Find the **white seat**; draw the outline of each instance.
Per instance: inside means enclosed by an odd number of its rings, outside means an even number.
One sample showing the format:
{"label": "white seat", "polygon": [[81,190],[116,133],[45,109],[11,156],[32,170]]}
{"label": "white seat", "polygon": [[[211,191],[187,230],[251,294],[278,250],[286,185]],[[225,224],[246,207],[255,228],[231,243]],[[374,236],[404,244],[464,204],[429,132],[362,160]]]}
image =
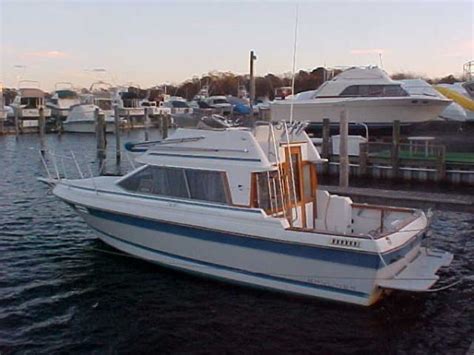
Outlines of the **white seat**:
{"label": "white seat", "polygon": [[352,200],[349,198],[336,195],[330,195],[326,190],[318,190],[316,195],[317,199],[317,217],[315,221],[315,228],[318,230],[326,230],[326,231],[344,234],[351,233],[352,217]]}

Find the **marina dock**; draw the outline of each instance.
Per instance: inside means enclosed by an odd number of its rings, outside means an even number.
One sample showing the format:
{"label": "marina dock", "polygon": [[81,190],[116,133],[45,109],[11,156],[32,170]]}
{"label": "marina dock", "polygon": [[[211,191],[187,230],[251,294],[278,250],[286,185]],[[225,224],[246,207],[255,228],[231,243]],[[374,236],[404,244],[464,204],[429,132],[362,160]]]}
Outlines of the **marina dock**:
{"label": "marina dock", "polygon": [[427,209],[432,208],[443,210],[462,212],[474,213],[474,195],[428,192],[397,190],[377,188],[351,187],[345,188],[332,185],[320,185],[319,188],[327,191],[332,194],[336,194],[350,197],[356,202],[364,202],[378,204],[388,204],[403,207],[414,207]]}

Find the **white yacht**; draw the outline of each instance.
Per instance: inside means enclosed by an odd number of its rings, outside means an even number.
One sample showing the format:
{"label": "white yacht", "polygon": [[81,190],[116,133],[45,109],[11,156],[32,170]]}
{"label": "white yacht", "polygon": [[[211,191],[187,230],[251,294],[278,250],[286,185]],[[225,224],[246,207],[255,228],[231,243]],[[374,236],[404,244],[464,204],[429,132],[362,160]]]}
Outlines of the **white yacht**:
{"label": "white yacht", "polygon": [[232,114],[232,105],[228,100],[226,96],[211,96],[206,99],[206,103],[212,107],[217,109],[220,110],[223,115],[228,115]]}
{"label": "white yacht", "polygon": [[293,118],[300,121],[306,121],[314,123],[321,123],[324,118],[328,118],[333,122],[338,122],[342,105],[347,109],[349,121],[365,123],[374,126],[383,126],[390,125],[397,119],[403,124],[408,124],[433,120],[450,104],[451,100],[435,97],[428,97],[424,95],[410,95],[401,87],[401,83],[393,80],[382,70],[376,67],[354,67],[344,71],[332,79],[322,84],[317,90],[301,93],[290,99],[276,100],[271,104],[271,117],[272,121],[288,120],[290,116],[291,104],[293,102]]}
{"label": "white yacht", "polygon": [[115,131],[114,123],[115,121],[112,95],[108,89],[100,88],[109,85],[103,82],[96,82],[91,85],[90,92],[92,93],[79,96],[82,103],[71,106],[67,118],[63,123],[63,129],[65,132],[78,133],[95,133],[96,129],[96,122],[95,113],[96,109],[99,109],[99,114],[103,114],[105,119],[107,132],[112,133]]}
{"label": "white yacht", "polygon": [[[11,105],[15,115],[18,113],[19,123],[22,128],[33,128],[38,127],[39,112],[42,107],[46,119],[51,118],[51,111],[49,108],[45,108],[45,94],[39,87],[39,83],[37,82],[28,80],[20,83],[20,87],[17,91],[17,95]],[[21,87],[24,82],[36,83],[37,87]]]}
{"label": "white yacht", "polygon": [[162,101],[158,102],[159,101],[151,101],[147,99],[145,99],[140,101],[140,106],[148,110],[149,115],[170,115],[171,113],[171,109],[167,107],[164,106]]}
{"label": "white yacht", "polygon": [[[76,105],[80,103],[80,99],[78,94],[74,91],[71,83],[67,82],[61,82],[55,84],[55,90],[52,95],[52,96],[46,104],[47,107],[51,109],[51,115],[56,118],[64,120],[68,116],[71,106]],[[62,88],[59,87],[62,86]]]}
{"label": "white yacht", "polygon": [[120,115],[127,118],[138,119],[143,119],[145,109],[141,104],[141,100],[138,94],[132,91],[128,91],[121,88],[116,94],[114,99],[119,108]]}
{"label": "white yacht", "polygon": [[261,125],[253,129],[233,128],[218,130],[178,129],[167,139],[152,144],[136,161],[142,165],[123,177],[108,176],[78,179],[49,178],[41,179],[54,187],[53,193],[76,211],[105,243],[121,251],[157,264],[206,277],[260,288],[369,306],[394,290],[419,291],[429,290],[438,279],[436,273],[440,267],[449,265],[453,256],[447,252],[431,250],[421,246],[427,227],[427,216],[420,210],[353,203],[348,197],[332,195],[318,188],[316,165],[321,162],[320,156],[304,131],[304,125],[296,123],[289,127],[282,123],[278,125]]}

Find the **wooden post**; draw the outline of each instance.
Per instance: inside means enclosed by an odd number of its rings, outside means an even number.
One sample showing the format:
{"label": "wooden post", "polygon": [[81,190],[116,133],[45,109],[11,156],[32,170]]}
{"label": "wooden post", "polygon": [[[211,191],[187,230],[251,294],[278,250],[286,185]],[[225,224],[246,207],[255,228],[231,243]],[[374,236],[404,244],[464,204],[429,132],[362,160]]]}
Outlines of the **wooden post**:
{"label": "wooden post", "polygon": [[40,106],[39,111],[39,117],[38,122],[39,126],[40,146],[40,151],[42,155],[44,155],[46,151],[45,134],[45,121],[44,108]]}
{"label": "wooden post", "polygon": [[[322,148],[321,152],[322,158],[327,159],[329,160],[330,156],[330,121],[328,118],[324,118],[323,120],[322,135]],[[329,162],[323,164],[323,173],[327,175],[329,168]]]}
{"label": "wooden post", "polygon": [[56,127],[58,135],[61,136],[61,135],[63,131],[63,123],[62,119],[60,115],[58,115],[56,119],[57,120],[56,123]]}
{"label": "wooden post", "polygon": [[161,122],[162,126],[162,139],[166,139],[168,136],[168,135],[169,118],[167,114],[164,114]]}
{"label": "wooden post", "polygon": [[367,175],[368,157],[368,144],[370,143],[366,142],[368,143],[360,143],[359,148],[359,176],[364,177]]}
{"label": "wooden post", "polygon": [[149,141],[149,131],[150,119],[149,114],[148,107],[145,107],[144,110],[144,129],[145,141]]}
{"label": "wooden post", "polygon": [[446,148],[443,144],[443,146],[439,146],[440,149],[437,152],[437,167],[436,165],[437,174],[436,179],[438,182],[444,180],[446,177]]}
{"label": "wooden post", "polygon": [[339,157],[339,186],[345,188],[349,187],[349,168],[348,145],[348,121],[346,109],[345,108],[341,111],[340,118],[340,134]]}
{"label": "wooden post", "polygon": [[19,133],[19,113],[20,107],[16,107],[15,110],[15,133],[16,139],[18,139]]}
{"label": "wooden post", "polygon": [[4,111],[2,111],[2,113],[0,117],[0,135],[3,135],[4,133],[4,115],[3,117],[4,113],[6,116],[6,112]]}
{"label": "wooden post", "polygon": [[104,114],[99,114],[99,110],[97,107],[95,110],[96,129],[97,147],[97,157],[101,160],[105,158],[105,123]]}
{"label": "wooden post", "polygon": [[400,121],[396,119],[393,123],[392,145],[391,156],[392,174],[392,178],[398,178],[399,176],[399,168],[400,138]]}
{"label": "wooden post", "polygon": [[255,87],[254,68],[254,62],[257,58],[254,53],[254,51],[250,51],[250,81],[249,85],[250,103],[250,107],[252,114],[253,112],[253,106],[255,102]]}
{"label": "wooden post", "polygon": [[116,151],[116,163],[120,165],[121,157],[121,153],[120,132],[120,124],[119,109],[117,105],[115,105],[114,108],[114,117],[115,131]]}

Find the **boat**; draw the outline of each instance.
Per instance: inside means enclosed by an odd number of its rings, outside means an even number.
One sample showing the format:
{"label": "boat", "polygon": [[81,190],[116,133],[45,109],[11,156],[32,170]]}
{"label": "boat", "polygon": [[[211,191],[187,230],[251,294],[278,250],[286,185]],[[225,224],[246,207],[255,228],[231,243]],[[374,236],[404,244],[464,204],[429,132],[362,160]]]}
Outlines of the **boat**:
{"label": "boat", "polygon": [[171,113],[171,109],[163,106],[163,102],[151,101],[147,99],[144,99],[140,101],[140,106],[148,110],[148,114],[151,115],[170,115]]}
{"label": "boat", "polygon": [[[51,111],[49,108],[45,108],[45,93],[39,87],[39,82],[27,80],[24,80],[19,83],[19,88],[16,96],[10,106],[13,109],[14,115],[18,115],[20,128],[29,129],[37,129],[39,126],[39,122],[40,108],[43,108],[44,117],[47,121],[51,116]],[[29,85],[24,86],[26,82]],[[34,83],[34,86],[30,85]]]}
{"label": "boat", "polygon": [[[448,98],[438,90],[423,79],[405,79],[400,81],[402,84],[402,88],[407,91],[411,95],[423,95],[431,97],[439,97],[444,99]],[[459,104],[453,99],[453,102],[446,107],[439,115],[439,119],[440,118],[447,121],[454,121],[463,122],[468,119],[468,115],[466,110]]]}
{"label": "boat", "polygon": [[63,129],[65,132],[78,133],[96,133],[96,122],[95,111],[98,110],[104,117],[106,124],[106,132],[111,133],[115,132],[115,120],[112,95],[110,91],[110,84],[100,81],[93,83],[90,88],[90,94],[85,94],[80,96],[80,103],[70,107],[70,111],[66,119],[63,123]]}
{"label": "boat", "polygon": [[323,161],[304,130],[305,124],[294,122],[289,126],[283,123],[259,125],[253,128],[232,128],[216,130],[178,129],[166,139],[154,142],[135,160],[141,165],[124,176],[105,176],[73,179],[60,176],[40,179],[53,187],[52,194],[66,203],[84,220],[103,242],[124,253],[166,267],[222,281],[287,293],[369,306],[396,290],[421,291],[431,290],[438,279],[437,270],[451,263],[453,255],[444,251],[429,249],[422,245],[427,232],[428,218],[421,210],[354,203],[350,198],[331,194],[317,186],[317,165]]}
{"label": "boat", "polygon": [[373,127],[380,127],[391,126],[395,120],[399,120],[402,125],[428,121],[436,119],[439,115],[452,101],[438,97],[429,97],[425,95],[411,95],[402,88],[400,82],[392,80],[384,71],[377,67],[353,67],[344,71],[330,80],[325,82],[316,90],[298,94],[291,98],[287,97],[283,100],[275,100],[271,105],[271,118],[274,122],[288,119],[293,105],[293,119],[319,124],[326,118],[333,122],[339,122],[340,113],[343,105],[347,110],[350,122],[363,123]]}
{"label": "boat", "polygon": [[60,82],[55,84],[55,91],[53,92],[51,97],[45,105],[51,110],[51,116],[57,119],[64,120],[66,119],[69,113],[71,106],[79,104],[80,100],[79,95],[75,92],[73,88],[72,83],[66,82]]}
{"label": "boat", "polygon": [[137,120],[142,119],[143,121],[145,108],[141,105],[141,101],[140,97],[137,92],[131,90],[119,89],[116,93],[114,99],[115,103],[118,105],[119,111],[120,116]]}
{"label": "boat", "polygon": [[232,109],[232,105],[228,100],[226,96],[211,96],[206,99],[206,103],[212,107],[213,108],[218,109],[220,113],[224,115],[228,115],[232,114],[233,110]]}

